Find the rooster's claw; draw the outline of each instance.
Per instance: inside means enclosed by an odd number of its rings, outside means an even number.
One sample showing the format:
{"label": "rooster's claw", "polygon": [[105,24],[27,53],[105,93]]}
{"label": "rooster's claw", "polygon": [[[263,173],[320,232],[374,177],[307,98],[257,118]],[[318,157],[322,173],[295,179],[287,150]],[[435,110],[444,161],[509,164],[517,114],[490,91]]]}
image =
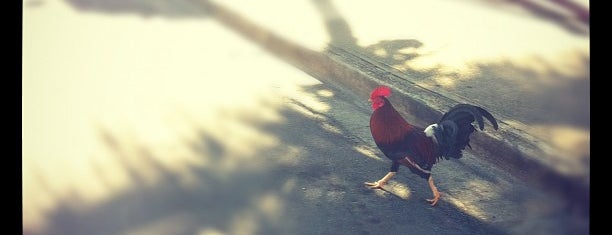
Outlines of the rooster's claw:
{"label": "rooster's claw", "polygon": [[426,199],[426,200],[432,207],[436,205],[439,200],[441,196],[439,193],[435,195],[434,198],[430,199]]}
{"label": "rooster's claw", "polygon": [[365,182],[365,186],[366,185],[371,189],[382,189],[382,185],[383,187],[384,183],[382,183],[378,181],[373,183],[367,182]]}

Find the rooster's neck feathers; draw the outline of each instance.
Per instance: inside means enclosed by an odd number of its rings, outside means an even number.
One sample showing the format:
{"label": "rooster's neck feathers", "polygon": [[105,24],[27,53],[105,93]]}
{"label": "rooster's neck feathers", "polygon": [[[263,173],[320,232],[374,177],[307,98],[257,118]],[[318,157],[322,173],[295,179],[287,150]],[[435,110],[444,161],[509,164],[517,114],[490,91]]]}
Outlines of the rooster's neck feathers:
{"label": "rooster's neck feathers", "polygon": [[412,125],[411,125],[400,115],[386,98],[380,97],[384,101],[384,105],[376,109],[373,113],[370,120],[370,125],[374,139],[378,142],[385,143],[391,143],[401,139],[409,132],[416,128]]}

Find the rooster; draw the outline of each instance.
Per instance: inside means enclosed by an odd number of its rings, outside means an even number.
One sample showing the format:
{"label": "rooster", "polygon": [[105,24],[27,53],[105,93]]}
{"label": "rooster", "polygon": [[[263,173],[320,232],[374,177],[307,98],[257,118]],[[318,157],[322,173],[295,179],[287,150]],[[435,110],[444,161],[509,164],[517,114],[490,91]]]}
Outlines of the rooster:
{"label": "rooster", "polygon": [[408,123],[395,109],[387,98],[391,93],[391,88],[384,86],[380,86],[371,92],[370,100],[373,111],[370,120],[370,128],[372,136],[377,146],[392,163],[390,170],[383,178],[373,183],[368,182],[364,183],[372,189],[381,189],[396,173],[401,165],[405,166],[412,172],[427,180],[432,191],[433,199],[427,199],[431,206],[435,206],[441,195],[434,183],[431,173],[432,166],[443,158],[445,159],[454,158],[458,159],[462,157],[462,152],[466,146],[470,147],[469,142],[469,136],[476,130],[472,124],[475,120],[480,130],[484,129],[483,116],[489,120],[496,131],[498,127],[495,118],[483,108],[468,104],[458,104],[445,113],[438,122],[423,128]]}

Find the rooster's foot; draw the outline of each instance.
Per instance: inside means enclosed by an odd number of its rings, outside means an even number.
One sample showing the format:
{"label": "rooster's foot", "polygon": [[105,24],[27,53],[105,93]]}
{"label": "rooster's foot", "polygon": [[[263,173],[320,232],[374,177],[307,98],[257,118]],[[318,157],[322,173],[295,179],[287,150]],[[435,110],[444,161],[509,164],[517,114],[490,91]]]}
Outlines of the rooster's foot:
{"label": "rooster's foot", "polygon": [[386,182],[382,181],[377,181],[373,183],[369,182],[365,182],[365,185],[369,187],[371,189],[382,189],[382,186],[386,184]]}
{"label": "rooster's foot", "polygon": [[435,194],[433,199],[426,199],[427,203],[428,201],[432,207],[436,205],[440,198],[441,197],[439,193],[436,196]]}

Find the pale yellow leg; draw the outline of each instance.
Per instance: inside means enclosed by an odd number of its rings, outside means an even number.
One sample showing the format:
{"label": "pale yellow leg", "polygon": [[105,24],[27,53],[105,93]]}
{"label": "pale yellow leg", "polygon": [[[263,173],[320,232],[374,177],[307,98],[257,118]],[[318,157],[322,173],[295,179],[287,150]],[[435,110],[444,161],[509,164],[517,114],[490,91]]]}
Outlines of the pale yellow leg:
{"label": "pale yellow leg", "polygon": [[367,182],[364,183],[372,189],[381,189],[383,185],[384,185],[397,173],[395,172],[388,172],[383,178],[373,183]]}
{"label": "pale yellow leg", "polygon": [[430,174],[429,180],[428,178],[429,185],[433,193],[434,198],[432,199],[426,199],[429,203],[430,201],[431,206],[435,206],[439,199],[440,199],[441,195],[439,191],[437,189],[434,183],[433,177]]}

